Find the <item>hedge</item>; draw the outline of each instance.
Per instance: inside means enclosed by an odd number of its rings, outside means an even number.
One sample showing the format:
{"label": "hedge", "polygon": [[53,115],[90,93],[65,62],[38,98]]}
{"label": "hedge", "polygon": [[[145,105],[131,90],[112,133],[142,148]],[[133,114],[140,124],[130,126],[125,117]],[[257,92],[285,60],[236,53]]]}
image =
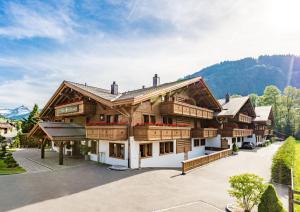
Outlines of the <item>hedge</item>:
{"label": "hedge", "polygon": [[294,157],[295,151],[295,138],[291,137],[290,136],[278,150],[274,156],[273,159],[272,164],[271,177],[274,182],[282,184],[290,185],[291,183],[291,169],[293,166]]}

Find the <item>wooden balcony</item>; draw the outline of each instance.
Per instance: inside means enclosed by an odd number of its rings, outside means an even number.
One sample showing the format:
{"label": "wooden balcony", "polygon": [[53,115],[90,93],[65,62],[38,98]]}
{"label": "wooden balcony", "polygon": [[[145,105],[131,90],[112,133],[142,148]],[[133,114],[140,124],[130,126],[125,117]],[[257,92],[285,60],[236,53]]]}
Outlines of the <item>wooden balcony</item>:
{"label": "wooden balcony", "polygon": [[97,126],[86,126],[86,138],[91,139],[101,140],[118,141],[127,140],[128,138],[128,129],[127,125],[101,125]]}
{"label": "wooden balcony", "polygon": [[252,117],[249,116],[241,113],[238,115],[238,120],[239,122],[248,123],[252,123]]}
{"label": "wooden balcony", "polygon": [[242,137],[251,136],[253,134],[253,130],[251,129],[241,129],[236,128],[232,129],[226,129],[220,130],[221,132],[221,136],[224,137]]}
{"label": "wooden balcony", "polygon": [[194,128],[191,133],[193,138],[209,138],[216,137],[218,133],[218,129],[212,128]]}
{"label": "wooden balcony", "polygon": [[79,101],[77,102],[70,103],[68,104],[60,105],[55,107],[55,116],[58,117],[73,116],[85,114],[94,114],[96,109],[96,106],[92,104],[84,103],[83,101]]}
{"label": "wooden balcony", "polygon": [[254,131],[256,135],[265,136],[269,135],[273,135],[273,130],[269,129],[265,129],[263,130],[256,130]]}
{"label": "wooden balcony", "polygon": [[184,139],[190,139],[190,134],[191,128],[189,127],[176,127],[162,126],[147,125],[143,126],[135,126],[134,129],[134,137],[136,141],[146,141],[163,140]]}
{"label": "wooden balcony", "polygon": [[213,119],[213,110],[211,110],[204,108],[188,104],[180,102],[174,101],[171,101],[167,102],[162,102],[160,106],[160,111],[162,115],[177,115],[181,116],[194,117],[208,119]]}

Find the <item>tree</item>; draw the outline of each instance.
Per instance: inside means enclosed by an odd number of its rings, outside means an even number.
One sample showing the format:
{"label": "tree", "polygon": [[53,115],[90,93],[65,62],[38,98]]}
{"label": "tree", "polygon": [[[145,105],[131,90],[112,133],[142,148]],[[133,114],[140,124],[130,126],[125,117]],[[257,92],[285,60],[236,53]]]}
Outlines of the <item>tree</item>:
{"label": "tree", "polygon": [[250,99],[251,102],[254,107],[256,107],[258,102],[257,103],[259,96],[257,94],[253,93],[249,95]]}
{"label": "tree", "polygon": [[267,85],[264,91],[263,97],[262,104],[267,105],[272,105],[276,104],[277,101],[281,94],[281,92],[276,86],[272,85],[268,86]]}
{"label": "tree", "polygon": [[230,184],[232,189],[228,191],[230,195],[230,196],[235,197],[239,206],[243,208],[245,212],[250,212],[254,206],[259,204],[260,198],[263,192],[264,192],[265,186],[263,183],[263,178],[260,177],[254,174],[250,174],[246,173],[247,174],[243,174],[230,177],[229,182]]}
{"label": "tree", "polygon": [[39,109],[37,104],[35,104],[32,111],[30,113],[27,119],[24,120],[22,124],[22,129],[23,133],[28,133],[39,120]]}
{"label": "tree", "polygon": [[258,206],[258,212],[285,212],[285,210],[283,207],[281,202],[278,197],[275,189],[273,185],[271,184],[270,183],[267,187],[267,188],[263,194],[262,194],[259,205]]}

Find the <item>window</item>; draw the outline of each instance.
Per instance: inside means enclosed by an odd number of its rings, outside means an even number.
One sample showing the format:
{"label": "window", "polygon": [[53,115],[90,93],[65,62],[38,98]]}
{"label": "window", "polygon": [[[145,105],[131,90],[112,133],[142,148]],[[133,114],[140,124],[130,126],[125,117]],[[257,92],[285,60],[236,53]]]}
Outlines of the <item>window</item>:
{"label": "window", "polygon": [[141,158],[150,157],[152,156],[152,143],[148,143],[150,144],[140,144],[140,154]]}
{"label": "window", "polygon": [[107,123],[111,123],[111,115],[107,115],[106,117],[106,121]]}
{"label": "window", "polygon": [[173,122],[172,118],[170,117],[168,117],[164,116],[163,119],[163,123],[166,124],[172,124]]}
{"label": "window", "polygon": [[206,140],[205,139],[201,139],[201,146],[205,146],[206,142]]}
{"label": "window", "polygon": [[153,115],[150,116],[151,123],[156,123],[156,117]]}
{"label": "window", "polygon": [[144,123],[149,123],[149,115],[143,115]]}
{"label": "window", "polygon": [[165,154],[172,153],[174,152],[173,147],[173,142],[160,142],[160,154]]}
{"label": "window", "polygon": [[242,142],[244,142],[244,137],[242,137]]}
{"label": "window", "polygon": [[194,139],[194,147],[199,147],[200,145],[200,140],[198,139]]}
{"label": "window", "polygon": [[124,144],[114,143],[109,143],[109,156],[112,157],[123,159],[125,159],[125,153],[124,155],[125,146]]}
{"label": "window", "polygon": [[97,150],[97,142],[95,141],[91,141],[91,152],[90,150],[91,154],[96,154],[97,152],[96,148]]}
{"label": "window", "polygon": [[237,139],[237,142],[240,142],[241,140],[241,138],[239,136]]}
{"label": "window", "polygon": [[8,131],[6,127],[4,130],[4,134],[7,134]]}
{"label": "window", "polygon": [[114,115],[114,122],[117,123],[119,122],[119,115]]}
{"label": "window", "polygon": [[236,138],[232,138],[232,143],[236,143]]}

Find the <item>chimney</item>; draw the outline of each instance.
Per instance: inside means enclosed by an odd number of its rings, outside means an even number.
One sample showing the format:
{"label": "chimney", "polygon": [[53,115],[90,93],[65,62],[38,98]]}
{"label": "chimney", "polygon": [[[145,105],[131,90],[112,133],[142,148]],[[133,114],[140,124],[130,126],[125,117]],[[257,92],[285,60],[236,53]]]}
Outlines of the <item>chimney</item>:
{"label": "chimney", "polygon": [[144,86],[143,84],[142,89],[145,89],[145,85]]}
{"label": "chimney", "polygon": [[225,96],[225,101],[227,104],[230,100],[230,96],[228,92]]}
{"label": "chimney", "polygon": [[155,87],[159,85],[160,83],[160,78],[156,73],[153,78],[153,86]]}
{"label": "chimney", "polygon": [[118,83],[117,85],[115,81],[113,81],[113,84],[111,86],[111,94],[117,95],[118,93]]}

